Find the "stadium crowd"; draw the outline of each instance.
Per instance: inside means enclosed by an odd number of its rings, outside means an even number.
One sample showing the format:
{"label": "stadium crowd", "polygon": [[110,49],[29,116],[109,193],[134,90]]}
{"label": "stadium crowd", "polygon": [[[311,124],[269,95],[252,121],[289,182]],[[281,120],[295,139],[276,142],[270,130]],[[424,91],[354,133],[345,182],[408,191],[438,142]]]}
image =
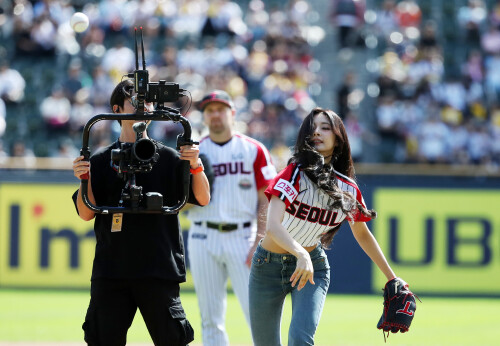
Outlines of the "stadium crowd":
{"label": "stadium crowd", "polygon": [[[315,106],[320,92],[328,89],[324,84],[332,81],[313,52],[320,46],[345,60],[354,55],[375,56],[336,82],[337,96],[330,105],[319,105],[336,109],[344,119],[351,139],[353,156],[357,161],[390,162],[500,165],[500,62],[500,2],[477,0],[459,1],[462,5],[454,11],[456,18],[436,18],[438,11],[426,1],[427,9],[412,0],[331,0],[329,13],[317,13],[314,1],[290,0],[285,2],[253,0],[241,1],[215,0],[113,0],[91,1],[47,0],[0,1],[0,36],[4,44],[0,48],[0,158],[11,156],[45,156],[74,158],[80,146],[83,126],[94,115],[109,112],[108,91],[125,75],[135,69],[133,45],[134,26],[144,28],[146,58],[151,81],[165,80],[178,83],[191,94],[192,104],[184,97],[178,103],[200,136],[204,130],[201,115],[194,105],[208,89],[224,89],[232,96],[238,109],[237,128],[269,146],[279,169],[283,166],[303,117]],[[119,131],[118,123],[103,121],[92,127],[91,146],[98,146],[109,143]],[[171,122],[154,122],[151,130],[154,137],[172,145],[181,128]],[[452,54],[454,69],[449,68],[444,24],[448,19],[461,40],[460,54]],[[90,17],[90,28],[77,35],[69,26],[69,19],[75,11],[82,11]],[[359,89],[371,99],[375,107],[360,107]],[[363,148],[367,143],[377,149],[375,157],[363,156]],[[323,38],[331,31],[339,39],[334,45]]]}

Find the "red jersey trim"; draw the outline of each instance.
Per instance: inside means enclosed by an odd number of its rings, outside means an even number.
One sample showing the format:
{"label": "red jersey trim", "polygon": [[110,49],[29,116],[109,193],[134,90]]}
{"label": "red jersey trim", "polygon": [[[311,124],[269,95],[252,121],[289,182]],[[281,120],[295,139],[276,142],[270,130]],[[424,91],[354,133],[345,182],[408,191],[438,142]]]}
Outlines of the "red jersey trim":
{"label": "red jersey trim", "polygon": [[[356,199],[362,206],[366,208],[366,206],[360,190],[355,181],[348,177],[338,172],[335,172],[337,176],[338,179],[344,183],[353,187],[356,191]],[[354,222],[366,222],[371,220],[372,219],[364,215],[361,212],[357,211],[353,214]]]}
{"label": "red jersey trim", "polygon": [[266,147],[260,142],[254,139],[244,135],[238,133],[233,135],[252,144],[257,148],[257,154],[254,161],[253,166],[257,191],[264,187],[268,186],[269,184],[276,175],[276,170],[272,162],[270,154]]}
{"label": "red jersey trim", "polygon": [[292,163],[284,169],[270,182],[268,187],[264,192],[269,201],[273,195],[279,198],[284,202],[287,208],[297,197],[298,193],[300,177],[300,169],[298,165]]}

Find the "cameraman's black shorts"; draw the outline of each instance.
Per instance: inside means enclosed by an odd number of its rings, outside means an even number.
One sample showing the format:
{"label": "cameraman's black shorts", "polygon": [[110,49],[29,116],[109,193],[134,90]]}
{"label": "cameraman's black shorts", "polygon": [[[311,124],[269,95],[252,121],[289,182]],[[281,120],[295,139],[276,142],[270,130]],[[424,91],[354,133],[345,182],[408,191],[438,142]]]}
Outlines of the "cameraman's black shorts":
{"label": "cameraman's black shorts", "polygon": [[121,346],[126,344],[127,331],[131,325],[138,307],[154,343],[158,346],[169,345],[175,346],[179,345],[185,346],[194,339],[194,332],[187,319],[179,297],[179,283],[170,281],[153,279],[127,280],[118,280],[98,279],[91,282],[91,298],[84,323],[82,327],[85,333],[85,341],[92,346]]}

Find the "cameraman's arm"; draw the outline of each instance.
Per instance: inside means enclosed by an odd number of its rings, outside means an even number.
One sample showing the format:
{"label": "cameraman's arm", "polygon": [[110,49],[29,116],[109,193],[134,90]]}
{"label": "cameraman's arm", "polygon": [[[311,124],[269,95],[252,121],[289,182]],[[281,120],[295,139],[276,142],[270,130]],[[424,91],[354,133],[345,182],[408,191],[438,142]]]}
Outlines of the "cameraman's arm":
{"label": "cameraman's arm", "polygon": [[[210,187],[210,195],[212,199],[213,193],[214,173],[212,167],[212,166],[208,158],[205,154],[201,153],[200,152],[199,157],[201,160],[204,167],[204,172],[206,177],[207,177]],[[197,205],[189,203],[185,203],[187,204],[182,208],[182,211],[186,211]]]}
{"label": "cameraman's arm", "polygon": [[[79,156],[74,160],[73,165],[74,176],[81,180],[81,176],[87,173],[89,175],[88,184],[87,195],[90,202],[95,205],[96,204],[94,196],[92,191],[92,187],[90,173],[90,161],[83,161],[83,156]],[[95,214],[92,210],[87,207],[83,201],[82,194],[82,184],[80,184],[80,187],[77,193],[75,204],[79,215],[83,220],[88,221],[94,218]]]}
{"label": "cameraman's arm", "polygon": [[[210,185],[208,179],[203,171],[196,174],[192,174],[192,189],[194,196],[200,205],[203,206],[208,204],[210,200]],[[196,145],[185,145],[180,148],[180,157],[182,160],[186,160],[190,162],[191,169],[195,169],[199,167],[199,147]]]}

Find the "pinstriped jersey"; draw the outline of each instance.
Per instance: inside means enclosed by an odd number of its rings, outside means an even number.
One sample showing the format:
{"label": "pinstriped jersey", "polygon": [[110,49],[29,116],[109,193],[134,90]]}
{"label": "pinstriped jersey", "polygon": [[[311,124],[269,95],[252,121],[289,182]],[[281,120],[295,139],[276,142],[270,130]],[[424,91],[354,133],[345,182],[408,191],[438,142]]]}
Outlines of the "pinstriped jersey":
{"label": "pinstriped jersey", "polygon": [[[317,245],[322,234],[341,223],[347,216],[339,209],[328,210],[328,205],[331,198],[327,194],[308,178],[306,174],[301,170],[299,165],[292,163],[277,175],[269,185],[265,192],[269,200],[274,195],[281,199],[286,204],[286,211],[283,218],[282,224],[292,237],[304,247]],[[335,171],[337,184],[342,190],[350,192],[364,207],[365,204],[360,191],[356,183],[350,178]],[[359,213],[354,213],[354,221],[368,221],[371,219]]]}
{"label": "pinstriped jersey", "polygon": [[229,142],[222,145],[213,142],[208,136],[201,139],[199,147],[201,153],[205,154],[211,163],[214,173],[213,189],[210,203],[203,208],[195,207],[189,210],[189,219],[194,222],[199,221],[207,221],[219,223],[236,223],[252,221],[257,217],[258,190],[266,187],[276,175],[276,170],[271,161],[269,152],[262,143],[240,133],[236,133]]}

